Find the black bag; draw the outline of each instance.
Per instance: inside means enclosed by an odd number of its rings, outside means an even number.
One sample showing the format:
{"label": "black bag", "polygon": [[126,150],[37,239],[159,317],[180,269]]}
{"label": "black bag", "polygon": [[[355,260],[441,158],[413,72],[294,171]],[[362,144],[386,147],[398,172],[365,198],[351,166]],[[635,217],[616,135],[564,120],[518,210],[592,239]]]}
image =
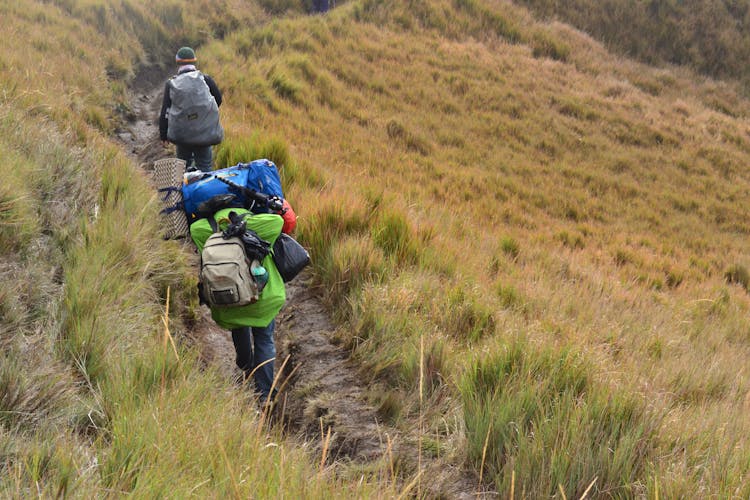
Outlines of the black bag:
{"label": "black bag", "polygon": [[[222,233],[225,239],[232,237],[238,237],[242,240],[248,257],[252,260],[262,261],[271,251],[270,244],[266,241],[262,239],[252,230],[247,228],[245,219],[249,214],[238,215],[233,211],[228,214],[230,223]],[[211,223],[212,216],[208,222]]]}
{"label": "black bag", "polygon": [[281,233],[274,243],[272,253],[274,262],[284,282],[289,282],[306,266],[310,263],[310,256],[306,249],[299,244],[294,238],[285,233]]}

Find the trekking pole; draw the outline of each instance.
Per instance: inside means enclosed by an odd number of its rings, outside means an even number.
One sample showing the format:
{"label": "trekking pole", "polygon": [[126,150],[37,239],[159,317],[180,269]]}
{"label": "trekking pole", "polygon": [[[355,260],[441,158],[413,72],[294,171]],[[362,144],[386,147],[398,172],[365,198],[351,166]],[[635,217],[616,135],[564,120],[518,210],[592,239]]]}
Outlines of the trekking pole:
{"label": "trekking pole", "polygon": [[276,196],[269,196],[252,189],[240,185],[220,176],[214,175],[214,178],[226,184],[231,188],[238,191],[242,195],[251,200],[274,211],[280,211],[283,207],[283,202]]}

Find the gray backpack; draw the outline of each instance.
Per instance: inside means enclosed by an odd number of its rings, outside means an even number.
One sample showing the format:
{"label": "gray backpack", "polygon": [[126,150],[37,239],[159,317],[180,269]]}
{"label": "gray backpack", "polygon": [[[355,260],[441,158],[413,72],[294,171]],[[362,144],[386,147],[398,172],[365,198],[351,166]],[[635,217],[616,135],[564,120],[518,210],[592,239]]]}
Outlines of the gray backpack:
{"label": "gray backpack", "polygon": [[224,133],[219,120],[218,106],[207,85],[203,74],[199,71],[190,71],[176,76],[169,80],[171,104],[167,112],[168,127],[167,138],[174,143],[195,146],[208,146],[218,144],[223,140]]}

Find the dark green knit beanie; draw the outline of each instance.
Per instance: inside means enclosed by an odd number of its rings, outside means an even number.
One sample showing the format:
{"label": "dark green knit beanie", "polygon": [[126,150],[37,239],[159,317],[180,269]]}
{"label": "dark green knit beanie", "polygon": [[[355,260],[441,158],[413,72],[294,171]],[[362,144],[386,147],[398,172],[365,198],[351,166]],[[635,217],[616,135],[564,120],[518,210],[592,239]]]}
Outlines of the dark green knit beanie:
{"label": "dark green knit beanie", "polygon": [[176,55],[175,59],[178,64],[192,64],[197,61],[194,50],[192,48],[185,46],[187,47],[181,47],[178,51]]}

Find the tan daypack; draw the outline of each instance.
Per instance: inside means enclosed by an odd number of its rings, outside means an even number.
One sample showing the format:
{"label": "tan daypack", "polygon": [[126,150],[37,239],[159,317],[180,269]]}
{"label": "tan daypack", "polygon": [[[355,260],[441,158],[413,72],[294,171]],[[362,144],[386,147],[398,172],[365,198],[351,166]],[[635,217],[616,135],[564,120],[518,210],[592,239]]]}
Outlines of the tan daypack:
{"label": "tan daypack", "polygon": [[203,300],[211,307],[232,307],[248,305],[257,301],[259,296],[259,288],[251,273],[251,268],[254,263],[247,257],[243,241],[238,237],[234,236],[227,238],[219,231],[215,231],[206,241],[201,253],[200,288]]}

